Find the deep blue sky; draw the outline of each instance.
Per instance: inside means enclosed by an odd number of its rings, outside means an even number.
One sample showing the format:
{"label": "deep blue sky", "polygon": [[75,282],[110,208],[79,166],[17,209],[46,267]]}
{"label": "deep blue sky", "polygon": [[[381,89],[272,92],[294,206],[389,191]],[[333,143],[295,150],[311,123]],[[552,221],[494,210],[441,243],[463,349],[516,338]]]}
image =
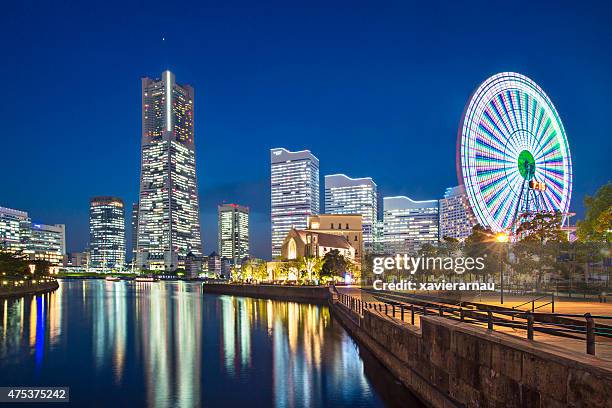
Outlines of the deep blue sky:
{"label": "deep blue sky", "polygon": [[521,72],[536,81],[551,97],[564,122],[573,156],[574,172],[573,209],[582,215],[582,199],[610,179],[612,140],[612,9],[608,4],[583,2],[446,2],[305,2],[187,2],[88,2],[76,3],[18,1],[5,3],[0,14],[2,174],[0,205],[27,210],[36,222],[67,224],[68,251],[81,250],[87,245],[88,199],[95,195],[118,195],[128,204],[137,199],[140,151],[140,76],[158,76],[166,67],[175,72],[178,82],[192,84],[196,92],[196,138],[204,246],[207,253],[216,248],[216,205],[224,200],[251,206],[251,243],[256,256],[269,257],[269,148],[310,149],[321,161],[321,175],[342,172],[354,177],[372,176],[384,195],[404,194],[416,199],[440,198],[447,186],[456,185],[455,154],[457,128],[464,105],[473,89],[491,74],[506,70]]}

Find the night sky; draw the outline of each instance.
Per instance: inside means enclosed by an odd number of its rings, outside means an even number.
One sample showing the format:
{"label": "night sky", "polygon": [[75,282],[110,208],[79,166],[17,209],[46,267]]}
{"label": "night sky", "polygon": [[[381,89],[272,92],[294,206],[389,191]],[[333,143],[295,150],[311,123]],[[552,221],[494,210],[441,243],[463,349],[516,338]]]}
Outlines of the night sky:
{"label": "night sky", "polygon": [[573,157],[574,181],[572,209],[583,215],[582,199],[610,179],[612,143],[612,10],[610,4],[582,2],[451,2],[302,2],[155,2],[44,2],[16,1],[3,3],[0,19],[2,97],[0,101],[2,171],[0,206],[27,210],[35,222],[67,224],[68,251],[84,250],[88,239],[88,199],[97,194],[122,196],[129,209],[138,196],[141,124],[140,76],[158,77],[168,67],[179,81],[195,87],[197,165],[205,253],[217,249],[216,206],[223,201],[239,203],[251,207],[251,245],[255,256],[270,258],[269,148],[282,146],[292,150],[310,149],[320,160],[322,184],[324,174],[343,173],[353,177],[373,177],[383,195],[406,195],[415,199],[440,199],[446,187],[456,185],[455,154],[458,123],[470,93],[487,77],[501,71],[518,71],[536,81],[552,99],[564,123]]}

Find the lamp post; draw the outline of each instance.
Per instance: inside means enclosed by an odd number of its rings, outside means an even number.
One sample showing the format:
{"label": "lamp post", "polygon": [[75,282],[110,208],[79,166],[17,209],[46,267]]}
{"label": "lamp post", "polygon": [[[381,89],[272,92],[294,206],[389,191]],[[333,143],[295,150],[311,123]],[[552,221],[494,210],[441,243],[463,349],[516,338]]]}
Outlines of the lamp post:
{"label": "lamp post", "polygon": [[499,255],[500,263],[500,303],[503,304],[504,302],[504,288],[503,261],[502,257],[503,249],[503,244],[508,242],[509,238],[508,234],[504,232],[499,232],[501,233],[496,234],[496,239],[500,246],[500,251]]}

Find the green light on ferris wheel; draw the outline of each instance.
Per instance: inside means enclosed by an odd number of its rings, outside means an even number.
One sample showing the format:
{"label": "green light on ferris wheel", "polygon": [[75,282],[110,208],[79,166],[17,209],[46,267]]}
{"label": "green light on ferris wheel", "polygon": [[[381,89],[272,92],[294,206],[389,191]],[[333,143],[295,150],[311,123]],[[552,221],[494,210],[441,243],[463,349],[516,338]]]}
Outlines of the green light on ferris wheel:
{"label": "green light on ferris wheel", "polygon": [[535,160],[532,154],[528,150],[524,150],[519,154],[518,161],[518,165],[519,171],[522,177],[527,180],[531,180],[534,176],[535,172]]}

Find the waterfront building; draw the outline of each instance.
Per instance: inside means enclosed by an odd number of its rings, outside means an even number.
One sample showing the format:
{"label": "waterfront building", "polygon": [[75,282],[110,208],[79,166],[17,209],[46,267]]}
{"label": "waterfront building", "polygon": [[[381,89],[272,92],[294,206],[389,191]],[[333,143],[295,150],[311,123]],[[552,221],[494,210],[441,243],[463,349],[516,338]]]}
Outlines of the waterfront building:
{"label": "waterfront building", "polygon": [[0,250],[12,253],[20,253],[30,260],[45,260],[56,266],[62,265],[66,254],[65,225],[61,224],[49,225],[32,222],[27,212],[10,208],[0,207]]}
{"label": "waterfront building", "polygon": [[355,261],[355,250],[345,236],[325,233],[314,230],[303,230],[291,229],[287,235],[281,247],[281,256],[283,260],[294,260],[306,257],[310,257],[323,258],[329,251],[337,250],[343,256],[351,261]]}
{"label": "waterfront building", "polygon": [[308,224],[307,231],[312,231],[335,235],[343,236],[351,245],[354,250],[354,259],[360,264],[363,254],[363,248],[364,240],[362,224],[362,215],[358,214],[321,214],[308,217]]}
{"label": "waterfront building", "polygon": [[306,229],[308,217],[319,213],[319,160],[308,150],[292,152],[282,148],[276,148],[270,150],[271,156],[271,212],[272,234],[272,254],[273,258],[281,255],[281,247],[286,236],[292,228],[301,229]]}
{"label": "waterfront building", "polygon": [[125,218],[124,203],[121,198],[105,196],[94,197],[90,200],[89,219],[89,230],[90,234],[89,247],[89,266],[93,268],[123,268],[125,261],[126,248],[125,241]]}
{"label": "waterfront building", "polygon": [[415,201],[405,196],[399,196],[395,197],[384,197],[383,202],[383,235],[384,251],[389,254],[411,252],[420,248],[424,243],[436,244],[439,239],[439,230],[438,226],[439,216],[439,207],[438,200]]}
{"label": "waterfront building", "polygon": [[221,258],[217,252],[212,252],[207,258],[208,272],[211,274],[216,275],[220,275],[222,271],[222,265]]}
{"label": "waterfront building", "polygon": [[44,260],[55,266],[62,265],[64,257],[66,254],[65,224],[58,224],[50,225],[33,223],[28,220],[22,223],[22,232],[25,245],[24,255],[25,253],[29,260]]}
{"label": "waterfront building", "polygon": [[23,211],[2,207],[0,207],[0,250],[11,253],[16,253],[24,250],[24,240],[22,224],[24,223],[29,223],[28,213]]}
{"label": "waterfront building", "polygon": [[231,261],[232,265],[240,265],[243,259],[249,257],[249,208],[236,204],[223,204],[218,206],[218,248],[220,256]]}
{"label": "waterfront building", "polygon": [[326,214],[358,214],[362,216],[363,242],[364,249],[368,252],[374,251],[375,231],[378,211],[377,204],[378,199],[377,190],[377,186],[370,177],[364,178],[351,178],[343,174],[325,175],[325,205],[324,209]]}
{"label": "waterfront building", "polygon": [[89,251],[84,251],[82,252],[73,252],[68,255],[68,264],[64,266],[76,267],[81,268],[86,268],[89,264]]}
{"label": "waterfront building", "polygon": [[447,237],[463,240],[471,234],[473,228],[477,223],[476,219],[468,201],[464,186],[458,186],[447,188],[443,199],[440,200],[440,217],[439,221],[440,229],[440,239]]}
{"label": "waterfront building", "polygon": [[142,78],[142,123],[140,192],[138,210],[137,253],[137,269],[163,269],[167,271],[175,271],[189,252],[201,257],[202,251],[194,137],[194,90],[191,86],[178,84],[173,73],[165,70],[160,79]]}

